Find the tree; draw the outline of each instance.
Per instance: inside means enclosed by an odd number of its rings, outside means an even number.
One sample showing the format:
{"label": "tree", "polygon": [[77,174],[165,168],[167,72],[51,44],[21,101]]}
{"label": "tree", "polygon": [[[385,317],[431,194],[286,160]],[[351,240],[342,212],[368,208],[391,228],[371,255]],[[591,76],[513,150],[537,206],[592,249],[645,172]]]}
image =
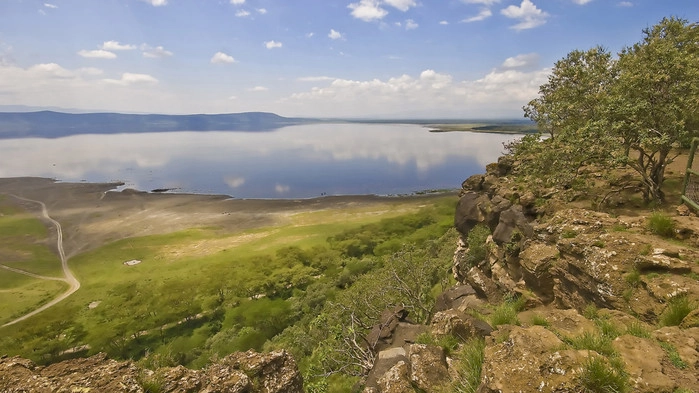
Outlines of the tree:
{"label": "tree", "polygon": [[619,73],[612,88],[607,108],[609,112],[607,118],[612,132],[622,139],[626,163],[642,176],[644,199],[662,202],[664,198],[662,188],[666,166],[674,160],[673,148],[686,144],[691,135],[690,126],[696,127],[699,106],[699,26],[678,18],[665,18],[658,24],[643,31],[644,37],[642,41],[624,49],[620,54],[617,66]]}
{"label": "tree", "polygon": [[556,63],[546,84],[540,87],[539,96],[523,108],[525,116],[535,121],[542,132],[548,132],[551,136],[544,141],[540,136],[530,136],[507,146],[510,151],[522,164],[521,172],[536,175],[550,183],[569,185],[576,176],[580,168],[588,164],[599,164],[608,169],[617,165],[626,165],[638,172],[641,177],[644,200],[662,202],[664,198],[662,190],[665,167],[675,158],[672,154],[674,148],[685,145],[692,134],[690,127],[696,127],[699,119],[699,44],[699,26],[678,18],[665,18],[658,24],[643,31],[644,37],[642,41],[624,49],[615,61],[601,46],[584,52],[575,50]]}
{"label": "tree", "polygon": [[548,133],[548,139],[541,135],[529,136],[518,142],[508,145],[508,149],[522,162],[522,172],[539,176],[551,183],[567,186],[577,177],[579,168],[587,164],[606,160],[610,156],[609,147],[614,144],[605,141],[614,136],[607,134],[600,120],[603,109],[603,103],[615,76],[615,68],[610,53],[600,46],[586,51],[575,50],[556,63],[546,84],[540,86],[539,97],[531,101],[523,108],[525,116],[536,122],[541,133]]}

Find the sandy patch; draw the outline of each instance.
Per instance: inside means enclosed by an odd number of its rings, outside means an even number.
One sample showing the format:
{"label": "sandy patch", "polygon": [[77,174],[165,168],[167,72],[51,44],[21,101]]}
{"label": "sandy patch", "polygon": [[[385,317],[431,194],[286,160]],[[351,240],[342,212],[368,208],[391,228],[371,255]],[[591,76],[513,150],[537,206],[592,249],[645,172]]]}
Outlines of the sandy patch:
{"label": "sandy patch", "polygon": [[128,260],[130,261],[125,261],[123,264],[127,266],[132,266],[137,265],[143,262],[140,260]]}

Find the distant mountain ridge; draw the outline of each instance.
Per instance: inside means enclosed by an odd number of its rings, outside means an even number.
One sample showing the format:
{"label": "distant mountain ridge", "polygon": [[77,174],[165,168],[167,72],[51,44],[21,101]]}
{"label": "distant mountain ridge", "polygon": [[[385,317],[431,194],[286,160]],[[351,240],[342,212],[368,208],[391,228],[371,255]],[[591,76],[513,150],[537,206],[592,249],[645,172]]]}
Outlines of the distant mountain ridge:
{"label": "distant mountain ridge", "polygon": [[100,113],[67,113],[51,111],[37,111],[35,112],[0,112],[0,138],[42,137],[54,138],[78,134],[102,134],[182,131],[269,131],[285,126],[315,122],[313,119],[289,118],[266,112],[252,112],[221,114],[201,114],[179,115]]}

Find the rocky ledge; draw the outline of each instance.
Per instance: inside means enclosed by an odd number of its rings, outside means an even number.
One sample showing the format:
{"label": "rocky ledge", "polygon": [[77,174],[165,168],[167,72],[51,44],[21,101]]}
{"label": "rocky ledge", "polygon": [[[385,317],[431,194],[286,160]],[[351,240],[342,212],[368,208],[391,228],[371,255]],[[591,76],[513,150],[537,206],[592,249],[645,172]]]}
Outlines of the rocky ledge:
{"label": "rocky ledge", "polygon": [[[422,327],[434,338],[434,345],[417,344],[415,340],[405,340],[401,331],[417,328],[396,323],[395,335],[387,333],[373,369],[367,380],[366,393],[387,393],[424,391],[531,392],[627,391],[632,392],[699,392],[699,221],[683,209],[672,215],[673,233],[664,237],[652,233],[648,225],[648,214],[628,215],[606,213],[585,208],[583,203],[570,203],[561,198],[561,191],[518,184],[509,177],[512,165],[505,156],[499,162],[488,166],[486,174],[473,176],[465,181],[455,216],[455,224],[461,235],[454,258],[453,273],[459,284],[438,298],[431,326]],[[482,364],[477,381],[465,374],[463,346],[473,342],[473,337],[484,344]],[[469,234],[478,226],[488,229],[484,244],[469,244]],[[456,346],[437,345],[443,337],[456,337],[462,343]],[[471,248],[481,247],[483,256],[474,261]],[[619,386],[603,386],[605,377]],[[505,319],[498,315],[504,310],[511,312]],[[678,317],[672,314],[684,306]]]}
{"label": "rocky ledge", "polygon": [[202,392],[257,393],[303,393],[302,379],[295,362],[287,352],[281,351],[264,354],[249,351],[229,355],[201,370],[191,370],[183,367],[163,368],[154,371],[139,368],[131,361],[121,362],[109,359],[103,353],[88,358],[69,360],[43,367],[39,367],[29,360],[17,357],[5,357],[0,360],[0,391],[8,393],[81,392],[118,392],[141,393],[147,392],[174,393]]}

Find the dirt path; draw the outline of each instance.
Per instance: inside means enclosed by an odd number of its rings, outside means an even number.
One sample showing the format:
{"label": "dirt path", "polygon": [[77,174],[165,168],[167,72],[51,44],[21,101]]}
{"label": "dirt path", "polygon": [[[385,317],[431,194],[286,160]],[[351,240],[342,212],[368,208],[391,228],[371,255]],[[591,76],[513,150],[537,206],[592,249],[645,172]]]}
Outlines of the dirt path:
{"label": "dirt path", "polygon": [[[64,281],[69,284],[69,289],[65,292],[46,304],[25,315],[7,323],[1,326],[8,326],[19,322],[29,318],[51,307],[65,299],[69,296],[77,291],[80,287],[80,283],[72,273],[68,266],[63,246],[63,233],[61,225],[58,221],[49,216],[47,207],[44,202],[30,199],[11,194],[6,194],[17,199],[38,204],[42,207],[42,216],[56,227],[57,233],[57,248],[61,262],[62,269],[65,277]],[[30,275],[37,278],[46,279],[56,279],[36,275],[16,269],[3,266],[2,267],[9,270],[17,271],[18,273]]]}

